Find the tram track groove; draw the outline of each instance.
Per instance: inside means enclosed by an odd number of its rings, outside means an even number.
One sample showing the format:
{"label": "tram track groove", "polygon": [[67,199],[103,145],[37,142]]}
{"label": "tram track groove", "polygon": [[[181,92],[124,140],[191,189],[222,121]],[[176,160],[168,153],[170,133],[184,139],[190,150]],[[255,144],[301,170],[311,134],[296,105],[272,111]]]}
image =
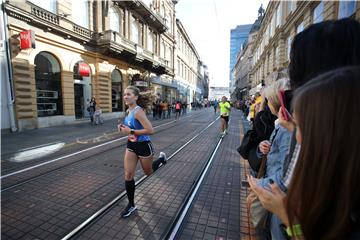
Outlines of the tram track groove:
{"label": "tram track groove", "polygon": [[[72,239],[85,230],[98,219],[102,216],[113,207],[121,200],[126,196],[126,191],[124,190],[117,196],[110,201],[91,216],[83,222],[62,238],[60,239],[65,240]],[[180,152],[187,146],[196,139],[215,123],[219,118],[218,116],[214,121],[213,121],[206,127],[194,136],[188,141],[184,144],[168,157],[168,160],[172,159],[175,156]],[[154,175],[153,174],[149,176],[144,175],[140,179],[136,181],[135,185],[138,186],[146,180],[152,177]],[[204,167],[206,167],[207,163],[210,160],[207,160]],[[203,168],[202,171],[200,172],[203,172]]]}
{"label": "tram track groove", "polygon": [[[66,159],[80,154],[81,153],[85,153],[95,149],[103,147],[121,140],[126,140],[128,136],[123,136],[123,137],[100,144],[92,147],[81,150],[73,154],[70,154],[56,158],[52,160],[42,163],[5,175],[1,176],[0,179],[2,181],[7,178],[21,173],[26,172],[31,170],[51,163],[55,163],[61,160],[65,160]],[[55,168],[44,172],[20,182],[1,189],[1,193],[5,192],[14,188],[31,182],[47,175],[55,172],[60,171],[67,167],[78,164],[86,160],[88,160],[88,156],[85,156],[71,162]],[[189,121],[171,121],[166,123],[155,126],[154,128],[162,127],[168,125],[172,123],[179,123],[181,124],[176,124],[166,128],[156,131],[154,135],[161,133],[167,130],[171,130],[174,127],[182,125],[187,123]],[[91,156],[94,157],[122,146],[126,145],[127,141],[119,143],[121,144],[96,152]],[[197,115],[185,116],[188,118],[195,117],[202,114],[202,113],[195,114]],[[2,186],[6,183],[2,182]]]}

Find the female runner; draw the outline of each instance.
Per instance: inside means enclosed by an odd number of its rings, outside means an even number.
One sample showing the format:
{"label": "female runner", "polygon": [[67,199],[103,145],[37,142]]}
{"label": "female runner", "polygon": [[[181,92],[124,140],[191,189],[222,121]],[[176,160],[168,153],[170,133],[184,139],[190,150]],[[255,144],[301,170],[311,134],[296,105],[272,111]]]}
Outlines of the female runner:
{"label": "female runner", "polygon": [[154,150],[149,135],[154,133],[153,127],[142,108],[138,104],[145,99],[141,99],[140,91],[137,87],[129,86],[125,89],[124,96],[125,105],[129,106],[123,123],[120,122],[118,126],[118,130],[128,135],[128,140],[124,160],[124,166],[125,186],[129,203],[120,215],[125,218],[129,216],[137,209],[134,203],[135,185],[134,177],[137,163],[139,160],[145,175],[149,175],[154,171],[158,169],[161,163],[166,165],[166,158],[165,153],[161,152],[159,159],[153,162]]}

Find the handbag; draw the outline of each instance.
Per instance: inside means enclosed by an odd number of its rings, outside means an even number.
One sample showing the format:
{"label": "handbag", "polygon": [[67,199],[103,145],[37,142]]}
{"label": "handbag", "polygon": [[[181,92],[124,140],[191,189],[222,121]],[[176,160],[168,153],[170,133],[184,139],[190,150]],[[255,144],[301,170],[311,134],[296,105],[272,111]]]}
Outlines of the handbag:
{"label": "handbag", "polygon": [[252,148],[257,145],[257,140],[256,142],[257,136],[256,131],[253,129],[249,129],[245,134],[240,145],[237,149],[237,151],[244,159],[248,159],[249,153]]}
{"label": "handbag", "polygon": [[[248,198],[248,207],[250,215],[251,222],[252,222],[255,228],[266,228],[268,223],[270,212],[263,207],[260,201],[256,195],[251,191]],[[261,163],[259,171],[257,175],[257,178],[261,178],[265,175],[266,167],[266,161],[267,159],[265,155],[261,160]]]}

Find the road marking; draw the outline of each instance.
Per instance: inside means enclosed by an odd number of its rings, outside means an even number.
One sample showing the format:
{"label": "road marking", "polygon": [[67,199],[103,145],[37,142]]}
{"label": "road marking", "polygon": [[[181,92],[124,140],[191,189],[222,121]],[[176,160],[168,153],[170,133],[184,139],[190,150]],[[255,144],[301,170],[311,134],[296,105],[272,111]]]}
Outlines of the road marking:
{"label": "road marking", "polygon": [[[127,136],[125,136],[120,138],[104,143],[82,150],[63,156],[58,158],[41,163],[33,166],[16,171],[2,176],[0,178],[2,180],[11,176],[19,174],[48,164],[62,160],[66,158],[74,156],[88,151],[113,143],[127,138]],[[168,122],[154,127],[154,129],[171,124],[172,123],[177,122],[174,120],[169,122]],[[181,118],[184,119],[192,116],[191,115]]]}
{"label": "road marking", "polygon": [[37,157],[42,157],[55,152],[61,149],[65,144],[66,143],[60,142],[62,143],[57,143],[40,147],[35,148],[27,150],[24,150],[15,154],[11,159],[10,157],[10,161],[15,162],[22,162],[26,161],[31,160]]}

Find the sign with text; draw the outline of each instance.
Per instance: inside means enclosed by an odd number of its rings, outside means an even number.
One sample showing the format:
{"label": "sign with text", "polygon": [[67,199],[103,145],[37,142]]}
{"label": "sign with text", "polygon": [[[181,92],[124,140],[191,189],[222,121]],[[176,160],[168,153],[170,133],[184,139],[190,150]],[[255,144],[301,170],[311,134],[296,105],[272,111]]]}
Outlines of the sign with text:
{"label": "sign with text", "polygon": [[133,84],[138,87],[148,87],[148,82],[144,81],[134,81],[134,83]]}
{"label": "sign with text", "polygon": [[23,49],[35,48],[35,32],[32,30],[23,30],[25,31],[20,32],[20,48]]}
{"label": "sign with text", "polygon": [[90,75],[90,67],[85,63],[79,63],[79,68],[78,66],[79,74],[79,75],[85,77],[89,77]]}

